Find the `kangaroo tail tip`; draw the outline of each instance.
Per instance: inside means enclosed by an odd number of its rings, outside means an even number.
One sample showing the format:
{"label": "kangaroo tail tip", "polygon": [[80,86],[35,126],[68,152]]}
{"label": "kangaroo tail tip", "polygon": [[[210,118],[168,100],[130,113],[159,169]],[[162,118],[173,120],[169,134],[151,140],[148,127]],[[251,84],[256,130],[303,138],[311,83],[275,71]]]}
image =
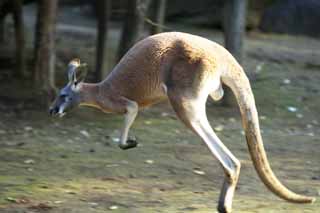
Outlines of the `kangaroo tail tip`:
{"label": "kangaroo tail tip", "polygon": [[305,204],[304,203],[306,204],[309,203],[311,204],[315,202],[316,200],[316,198],[314,197],[305,196],[299,195],[300,199],[291,200],[287,200],[290,202],[297,203]]}
{"label": "kangaroo tail tip", "polygon": [[316,200],[316,198],[315,197],[311,197],[310,202],[310,203],[314,203]]}

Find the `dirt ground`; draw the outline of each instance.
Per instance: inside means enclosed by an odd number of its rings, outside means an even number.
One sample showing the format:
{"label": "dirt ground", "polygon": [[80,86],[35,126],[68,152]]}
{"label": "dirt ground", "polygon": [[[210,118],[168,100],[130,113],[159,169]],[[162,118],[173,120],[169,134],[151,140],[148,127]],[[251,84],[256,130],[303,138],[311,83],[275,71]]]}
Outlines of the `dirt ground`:
{"label": "dirt ground", "polygon": [[[11,213],[30,212],[71,213],[98,213],[106,212],[129,213],[148,213],[152,212],[175,213],[195,212],[200,213],[216,212],[215,208],[223,178],[222,170],[203,143],[179,122],[168,104],[164,103],[145,110],[140,113],[129,134],[136,137],[140,144],[137,148],[125,151],[119,149],[117,145],[119,130],[122,124],[122,116],[106,114],[87,108],[82,108],[60,119],[48,117],[47,112],[41,111],[29,98],[33,93],[27,89],[28,85],[2,79],[0,95],[0,212]],[[266,149],[272,168],[281,181],[295,192],[318,197],[320,193],[320,142],[319,138],[320,114],[319,108],[320,80],[320,41],[302,37],[274,36],[252,33],[247,36],[246,47],[247,55],[244,66],[252,80],[252,87],[255,94]],[[258,177],[252,165],[247,149],[237,108],[225,108],[209,101],[207,107],[209,120],[221,139],[242,162],[241,176],[234,199],[234,213],[249,213],[320,212],[320,200],[310,205],[291,204],[280,199],[267,190]],[[58,79],[64,77],[65,62],[74,56],[79,56],[93,66],[94,38],[91,34],[74,39],[72,33],[58,32]],[[187,28],[191,32],[222,42],[221,33],[208,30]],[[111,43],[109,59],[113,59],[117,43]],[[109,39],[117,39],[119,35],[117,30],[113,30]],[[186,30],[183,26],[171,25],[176,30]],[[25,99],[17,98],[22,94]]]}

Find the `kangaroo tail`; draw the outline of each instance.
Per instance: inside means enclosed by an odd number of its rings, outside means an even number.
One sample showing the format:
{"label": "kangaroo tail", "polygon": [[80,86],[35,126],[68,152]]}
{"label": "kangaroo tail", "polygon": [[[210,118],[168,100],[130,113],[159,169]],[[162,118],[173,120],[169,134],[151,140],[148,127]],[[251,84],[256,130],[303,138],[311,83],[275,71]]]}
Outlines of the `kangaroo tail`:
{"label": "kangaroo tail", "polygon": [[255,168],[262,181],[268,189],[278,196],[288,201],[295,203],[311,203],[315,201],[315,198],[297,194],[293,192],[284,186],[278,179],[274,174],[269,164],[264,147],[263,142],[260,131],[259,125],[258,114],[256,109],[254,97],[251,88],[249,81],[247,77],[242,69],[240,65],[236,64],[232,69],[222,74],[221,78],[223,83],[230,87],[234,94],[236,98],[241,112],[242,120],[242,124],[245,131],[245,134],[250,154]]}

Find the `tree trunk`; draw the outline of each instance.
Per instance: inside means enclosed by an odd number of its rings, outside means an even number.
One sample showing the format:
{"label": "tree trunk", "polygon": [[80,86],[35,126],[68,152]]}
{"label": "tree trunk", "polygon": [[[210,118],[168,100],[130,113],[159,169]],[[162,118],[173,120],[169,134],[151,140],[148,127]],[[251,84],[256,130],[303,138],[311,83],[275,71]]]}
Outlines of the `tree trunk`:
{"label": "tree trunk", "polygon": [[151,34],[155,34],[160,33],[163,31],[163,27],[165,20],[166,1],[167,0],[154,0],[154,5],[155,3],[152,13],[152,20],[154,23],[155,24],[151,25]]}
{"label": "tree trunk", "polygon": [[5,25],[5,19],[8,14],[12,12],[13,8],[14,5],[16,0],[10,0],[12,1],[6,0],[0,0],[0,41],[1,43],[5,42],[5,34],[6,30]]}
{"label": "tree trunk", "polygon": [[5,39],[5,16],[1,14],[0,15],[0,43],[4,43]]}
{"label": "tree trunk", "polygon": [[50,101],[54,98],[55,94],[55,80],[54,76],[55,54],[55,35],[56,17],[58,0],[38,0],[38,11],[36,28],[36,39],[35,44],[36,48],[35,53],[35,67],[34,80],[36,87],[39,91],[41,97],[41,101],[44,106],[48,105]]}
{"label": "tree trunk", "polygon": [[225,3],[224,29],[225,45],[228,50],[229,50],[238,61],[240,63],[242,62],[243,56],[243,41],[245,30],[246,16],[246,12],[247,0],[227,0]]}
{"label": "tree trunk", "polygon": [[26,77],[27,73],[26,74],[25,59],[25,46],[24,29],[23,16],[23,12],[22,8],[23,4],[22,0],[14,0],[13,3],[13,15],[14,19],[15,37],[16,48],[15,52],[16,64],[16,73],[18,77],[22,78]]}
{"label": "tree trunk", "polygon": [[118,54],[118,59],[122,59],[121,58],[137,41],[143,37],[144,26],[145,24],[145,19],[150,2],[150,0],[127,0],[127,13],[125,19],[124,25],[121,38],[120,43]]}
{"label": "tree trunk", "polygon": [[[245,32],[246,14],[247,0],[226,0],[224,8],[224,34],[225,46],[228,51],[236,58],[239,63],[242,63],[243,57],[243,41]],[[224,87],[225,95],[223,101],[223,105],[234,105],[236,101],[233,96],[230,89]]]}
{"label": "tree trunk", "polygon": [[94,76],[95,81],[100,81],[104,78],[104,73],[107,69],[107,60],[106,56],[107,48],[107,40],[108,34],[109,20],[111,13],[111,0],[98,0],[97,3],[98,4],[97,11],[98,20],[97,29],[97,33],[96,54],[96,68]]}

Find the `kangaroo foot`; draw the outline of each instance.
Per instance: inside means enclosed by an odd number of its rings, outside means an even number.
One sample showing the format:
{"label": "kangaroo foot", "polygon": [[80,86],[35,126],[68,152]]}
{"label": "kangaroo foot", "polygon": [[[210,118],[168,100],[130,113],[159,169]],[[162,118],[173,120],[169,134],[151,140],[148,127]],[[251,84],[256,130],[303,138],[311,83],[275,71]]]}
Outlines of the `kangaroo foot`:
{"label": "kangaroo foot", "polygon": [[125,144],[120,144],[119,147],[124,150],[125,150],[136,147],[138,144],[137,140],[135,139],[133,139],[129,138],[126,142]]}

